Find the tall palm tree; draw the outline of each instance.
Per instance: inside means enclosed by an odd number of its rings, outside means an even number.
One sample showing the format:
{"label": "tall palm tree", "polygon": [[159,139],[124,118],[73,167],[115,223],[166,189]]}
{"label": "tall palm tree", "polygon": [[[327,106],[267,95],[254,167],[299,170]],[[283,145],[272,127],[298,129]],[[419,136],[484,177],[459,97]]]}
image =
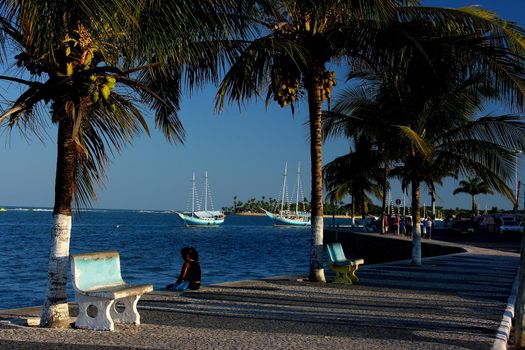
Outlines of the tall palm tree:
{"label": "tall palm tree", "polygon": [[[412,163],[427,164],[430,171],[437,171],[438,175],[467,174],[475,174],[484,180],[490,188],[506,195],[511,198],[510,190],[507,185],[512,167],[512,154],[508,151],[516,145],[519,150],[523,147],[524,135],[524,130],[521,118],[513,116],[487,117],[471,120],[475,107],[487,97],[498,97],[498,90],[491,91],[478,83],[471,84],[477,79],[474,75],[456,87],[441,96],[442,101],[436,106],[436,110],[443,109],[435,115],[442,122],[446,121],[447,127],[438,132],[429,132],[435,123],[427,119],[426,135],[420,131],[426,128],[420,127],[416,137],[409,136],[415,129],[410,130],[406,135],[414,141],[418,139],[431,146],[431,157],[421,162],[421,156],[412,156]],[[421,176],[419,181],[423,181],[429,184],[433,182],[432,178]],[[412,186],[417,175],[412,173]],[[463,103],[463,109],[457,107]]]}
{"label": "tall palm tree", "polygon": [[322,159],[322,101],[329,101],[335,80],[334,72],[328,72],[327,65],[350,53],[358,54],[357,49],[362,53],[370,42],[368,33],[376,30],[382,22],[394,20],[396,8],[401,4],[418,2],[410,0],[364,0],[350,1],[328,0],[319,1],[307,0],[282,0],[261,6],[256,21],[260,34],[250,42],[225,76],[219,88],[216,106],[220,110],[228,97],[230,101],[242,101],[267,90],[266,103],[273,99],[283,107],[290,106],[293,114],[295,104],[302,96],[307,100],[310,132],[312,222],[309,279],[313,281],[325,281],[323,265],[323,204]]}
{"label": "tall palm tree", "polygon": [[459,187],[454,190],[453,193],[455,195],[459,193],[466,193],[471,195],[471,200],[472,212],[474,215],[478,212],[478,208],[477,204],[475,200],[475,196],[481,194],[491,194],[494,192],[490,188],[488,184],[481,179],[477,177],[472,177],[468,176],[465,180],[461,180],[459,183]]}
{"label": "tall palm tree", "polygon": [[[364,65],[359,77],[373,80],[374,88],[364,89],[370,96],[368,104],[375,107],[375,118],[367,124],[380,125],[389,124],[388,131],[396,135],[401,144],[397,144],[398,154],[396,158],[404,172],[397,175],[402,177],[404,188],[411,184],[413,222],[419,222],[420,185],[422,181],[428,185],[436,181],[428,173],[445,171],[441,174],[473,171],[489,181],[492,188],[508,193],[505,181],[508,177],[512,156],[508,150],[523,148],[523,125],[518,117],[486,117],[472,122],[472,116],[486,98],[502,98],[520,105],[523,99],[523,56],[515,55],[514,47],[498,41],[487,32],[486,36],[464,32],[440,32],[440,28],[420,22],[395,23],[383,36],[383,41],[376,46],[380,63]],[[413,236],[413,262],[421,264],[421,250],[419,225],[414,225]],[[343,120],[334,124],[337,130],[348,129]],[[377,139],[385,138],[383,128],[378,128]],[[347,118],[345,123],[355,125],[355,118]],[[352,113],[356,111],[351,100],[348,104]],[[341,101],[335,106],[344,106],[345,102]],[[359,73],[354,67],[354,74]]]}
{"label": "tall palm tree", "polygon": [[234,196],[233,199],[233,212],[236,213],[237,211],[237,204],[238,204],[237,200],[237,196]]}
{"label": "tall palm tree", "polygon": [[383,187],[384,173],[382,168],[383,158],[379,151],[373,149],[373,146],[368,137],[361,136],[354,139],[355,150],[346,155],[339,157],[325,165],[323,169],[323,175],[327,193],[328,200],[338,202],[342,200],[344,196],[349,195],[352,197],[352,217],[354,217],[356,209],[356,204],[358,205],[363,219],[366,214],[365,207],[372,201],[368,196],[369,193],[377,198],[384,198],[381,189]]}
{"label": "tall palm tree", "polygon": [[[340,94],[336,100],[332,111],[323,111],[323,131],[326,139],[343,135],[349,139],[353,139],[356,146],[356,153],[364,151],[360,163],[353,163],[354,167],[365,167],[377,176],[381,173],[381,181],[376,179],[381,186],[382,193],[377,197],[381,199],[381,211],[382,215],[386,213],[387,199],[387,193],[390,188],[389,177],[391,170],[395,163],[401,148],[399,141],[399,132],[391,125],[400,123],[402,114],[392,113],[396,110],[390,106],[370,97],[378,94],[376,82],[369,84],[365,84],[347,89]],[[355,77],[361,79],[370,77],[370,73],[354,65],[354,70],[349,76],[349,80]],[[339,178],[343,180],[344,174],[349,172],[349,170],[333,168],[332,173],[343,172]],[[358,142],[362,142],[365,139],[370,149],[357,148]],[[380,233],[386,233],[385,221],[381,219],[380,228]],[[353,168],[352,172],[361,172]]]}
{"label": "tall palm tree", "polygon": [[51,254],[49,260],[47,292],[41,320],[41,326],[60,327],[70,325],[66,292],[68,259],[71,234],[71,218],[73,206],[88,205],[95,196],[95,184],[101,185],[110,156],[118,152],[140,132],[150,133],[141,106],[153,111],[155,124],[170,142],[182,142],[185,133],[178,117],[182,81],[189,87],[217,77],[217,65],[222,65],[224,47],[221,43],[224,33],[235,33],[232,9],[242,9],[242,2],[212,0],[203,2],[183,1],[158,3],[126,0],[105,1],[95,0],[20,1],[12,0],[0,3],[0,42],[3,48],[3,63],[15,62],[19,68],[17,76],[0,76],[2,80],[20,84],[26,90],[14,101],[3,105],[0,123],[6,121],[9,127],[17,126],[27,131],[40,130],[48,116],[53,125],[57,126],[57,156]]}
{"label": "tall palm tree", "polygon": [[[410,120],[400,128],[409,143],[403,163],[406,171],[403,181],[411,184],[412,198],[412,211],[415,223],[419,222],[420,184],[424,182],[432,186],[433,180],[429,173],[436,172],[440,175],[450,175],[450,171],[463,174],[475,173],[490,183],[492,188],[508,195],[509,191],[506,182],[509,176],[511,155],[508,149],[521,149],[524,145],[524,126],[519,117],[488,117],[472,120],[475,111],[479,110],[485,100],[502,98],[519,104],[522,98],[523,70],[523,60],[518,56],[514,56],[511,50],[503,46],[493,50],[490,44],[479,38],[467,38],[473,49],[464,56],[456,50],[438,53],[428,47],[426,51],[432,58],[431,68],[437,72],[422,82],[424,69],[413,62],[413,72],[407,71],[407,77],[403,80],[404,88],[397,92],[403,99],[397,103],[404,104],[404,108],[418,118]],[[497,73],[501,67],[488,66],[480,69],[480,61],[491,55],[495,61],[507,59],[500,56],[503,51],[510,60],[517,60]],[[413,240],[413,261],[417,264],[421,264],[421,249],[419,225],[414,225]],[[508,82],[501,84],[498,74],[514,76],[517,83]],[[464,62],[454,60],[458,56],[464,58]],[[450,61],[451,57],[453,62],[445,65],[439,63]],[[517,95],[505,94],[510,90]],[[479,51],[477,47],[488,47]],[[459,43],[464,40],[460,36]]]}

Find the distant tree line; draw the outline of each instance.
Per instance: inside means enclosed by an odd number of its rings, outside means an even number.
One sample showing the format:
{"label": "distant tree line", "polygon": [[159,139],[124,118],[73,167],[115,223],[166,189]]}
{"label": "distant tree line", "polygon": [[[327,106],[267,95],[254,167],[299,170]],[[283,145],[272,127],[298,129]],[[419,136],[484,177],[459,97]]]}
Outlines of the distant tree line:
{"label": "distant tree line", "polygon": [[[261,213],[263,209],[268,211],[273,212],[280,210],[281,200],[278,200],[271,197],[267,197],[263,196],[259,199],[253,197],[245,202],[239,200],[237,196],[234,196],[232,206],[228,207],[223,207],[222,210],[226,212],[233,213]],[[299,204],[299,211],[309,211],[311,207],[310,203],[305,197]],[[285,203],[284,208],[286,209],[295,210],[296,207],[295,203],[290,203],[289,207]]]}
{"label": "distant tree line", "polygon": [[[232,206],[228,206],[222,207],[222,210],[228,213],[262,213],[262,209],[272,212],[276,212],[280,210],[280,201],[271,197],[267,197],[263,196],[259,199],[253,197],[245,202],[239,200],[237,196],[234,196]],[[454,218],[468,218],[475,214],[472,210],[461,208],[445,208],[440,206],[436,206],[437,217],[445,219]],[[325,215],[330,215],[351,216],[352,203],[348,203],[340,202],[338,203],[324,202],[324,211]],[[373,216],[380,217],[382,212],[382,206],[371,203],[366,206],[365,216]],[[504,210],[495,206],[486,210],[486,214],[511,213],[514,210]],[[299,211],[305,210],[309,211],[311,207],[310,202],[305,198],[299,204]],[[391,206],[390,214],[403,214],[403,207]],[[421,215],[426,216],[431,215],[430,207],[419,207]],[[410,208],[407,206],[404,211],[406,215],[410,215]],[[291,203],[289,209],[295,211],[295,203]],[[362,213],[358,213],[355,217],[362,217]],[[285,204],[285,209],[289,208]]]}

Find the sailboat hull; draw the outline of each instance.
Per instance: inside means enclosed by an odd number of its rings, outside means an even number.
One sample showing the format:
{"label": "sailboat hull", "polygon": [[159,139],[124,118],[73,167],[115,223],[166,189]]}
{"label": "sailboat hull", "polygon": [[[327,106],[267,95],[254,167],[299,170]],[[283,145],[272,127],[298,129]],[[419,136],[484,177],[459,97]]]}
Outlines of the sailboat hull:
{"label": "sailboat hull", "polygon": [[305,218],[299,219],[294,219],[275,214],[273,214],[265,210],[264,211],[268,218],[272,221],[274,226],[311,226],[311,222],[310,220]]}
{"label": "sailboat hull", "polygon": [[186,226],[216,226],[222,224],[224,221],[224,217],[219,218],[215,217],[211,217],[201,218],[183,213],[179,212],[174,212],[185,222]]}

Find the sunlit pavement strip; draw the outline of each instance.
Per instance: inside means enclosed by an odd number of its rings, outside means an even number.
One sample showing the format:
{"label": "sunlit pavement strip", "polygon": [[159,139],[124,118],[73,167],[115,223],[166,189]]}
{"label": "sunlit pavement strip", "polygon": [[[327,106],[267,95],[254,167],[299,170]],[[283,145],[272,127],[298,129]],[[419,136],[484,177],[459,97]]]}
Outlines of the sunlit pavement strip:
{"label": "sunlit pavement strip", "polygon": [[[504,345],[506,330],[502,321],[507,305],[519,262],[519,255],[475,248],[466,253],[424,259],[423,266],[414,266],[407,261],[377,265],[363,265],[358,272],[361,281],[360,285],[319,284],[283,278],[232,283],[205,287],[200,290],[181,294],[167,291],[158,291],[144,296],[139,305],[143,325],[139,327],[118,325],[115,332],[98,332],[79,330],[48,330],[0,324],[0,349],[23,349],[33,347],[59,349],[66,343],[68,349],[104,349],[127,348],[162,349],[194,348],[211,349],[223,348],[246,349],[276,348],[281,349],[345,349],[488,349]],[[497,338],[504,339],[498,343]]]}

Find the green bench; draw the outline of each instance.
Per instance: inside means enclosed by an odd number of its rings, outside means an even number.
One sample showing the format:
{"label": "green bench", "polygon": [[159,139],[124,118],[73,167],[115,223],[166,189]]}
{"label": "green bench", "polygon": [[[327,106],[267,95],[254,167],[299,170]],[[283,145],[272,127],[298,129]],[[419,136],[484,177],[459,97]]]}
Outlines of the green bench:
{"label": "green bench", "polygon": [[105,252],[88,253],[71,255],[71,266],[73,287],[75,292],[75,297],[79,307],[79,314],[75,323],[76,328],[114,331],[114,322],[140,324],[140,316],[137,310],[137,303],[142,294],[153,291],[153,286],[149,284],[141,285],[129,285],[121,277],[119,253],[115,251]]}
{"label": "green bench", "polygon": [[345,255],[341,243],[329,243],[326,245],[329,259],[329,267],[335,274],[334,283],[346,283],[348,284],[359,283],[359,279],[355,274],[358,269],[359,265],[364,263],[364,259],[347,259]]}

